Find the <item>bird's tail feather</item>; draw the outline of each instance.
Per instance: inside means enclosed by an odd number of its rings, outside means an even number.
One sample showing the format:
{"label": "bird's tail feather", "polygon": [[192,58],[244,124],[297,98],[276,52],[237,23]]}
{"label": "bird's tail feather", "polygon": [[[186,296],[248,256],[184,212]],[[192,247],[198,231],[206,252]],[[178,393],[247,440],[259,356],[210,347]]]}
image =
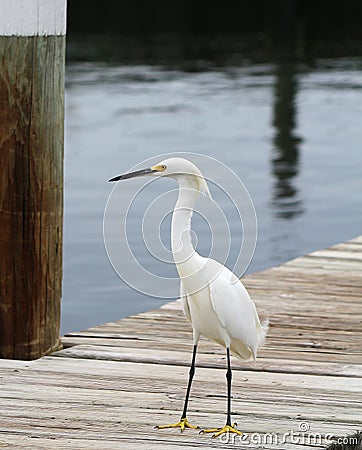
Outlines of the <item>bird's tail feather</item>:
{"label": "bird's tail feather", "polygon": [[266,337],[269,327],[269,319],[265,319],[260,325],[260,329],[258,346],[259,348],[264,345]]}
{"label": "bird's tail feather", "polygon": [[258,340],[257,345],[253,348],[252,349],[252,357],[254,361],[256,361],[258,349],[264,345],[266,337],[269,327],[269,320],[267,319],[260,323],[258,319]]}

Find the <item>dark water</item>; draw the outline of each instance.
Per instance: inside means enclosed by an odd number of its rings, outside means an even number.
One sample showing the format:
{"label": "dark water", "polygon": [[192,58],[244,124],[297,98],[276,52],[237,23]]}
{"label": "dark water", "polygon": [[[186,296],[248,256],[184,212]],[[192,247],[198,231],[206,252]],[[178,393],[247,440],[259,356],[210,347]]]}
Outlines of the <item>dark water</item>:
{"label": "dark water", "polygon": [[[189,40],[157,38],[151,42],[84,37],[69,42],[66,89],[65,231],[64,242],[64,273],[62,315],[62,332],[77,330],[158,306],[163,301],[137,293],[120,280],[108,261],[103,242],[103,213],[111,188],[108,179],[155,155],[173,152],[193,152],[217,158],[235,171],[245,184],[254,202],[258,220],[258,243],[248,273],[271,267],[303,254],[361,235],[362,151],[362,60],[356,49],[361,47],[352,41],[344,53],[339,47],[334,53],[327,42],[309,52],[302,52],[298,45],[272,47],[258,35],[251,40],[243,38],[229,40],[222,37],[212,40],[201,38],[192,45]],[[130,239],[135,251],[140,251],[142,244],[137,225],[147,207],[166,185],[158,185],[143,192],[139,207],[132,212],[135,227]],[[155,270],[162,275],[174,269],[156,264]],[[237,234],[239,225],[230,217],[230,226]],[[167,220],[163,227],[164,240],[169,240]],[[155,266],[155,262],[144,255],[144,265]],[[201,167],[206,174],[209,167]]]}

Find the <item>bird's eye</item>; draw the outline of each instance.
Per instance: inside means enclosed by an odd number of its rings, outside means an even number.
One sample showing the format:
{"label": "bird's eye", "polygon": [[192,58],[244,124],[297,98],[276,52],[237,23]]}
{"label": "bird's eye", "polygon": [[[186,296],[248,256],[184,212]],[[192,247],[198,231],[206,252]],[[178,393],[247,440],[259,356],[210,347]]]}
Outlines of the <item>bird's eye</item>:
{"label": "bird's eye", "polygon": [[155,172],[162,172],[166,170],[166,165],[155,165],[157,166],[152,166],[151,169]]}

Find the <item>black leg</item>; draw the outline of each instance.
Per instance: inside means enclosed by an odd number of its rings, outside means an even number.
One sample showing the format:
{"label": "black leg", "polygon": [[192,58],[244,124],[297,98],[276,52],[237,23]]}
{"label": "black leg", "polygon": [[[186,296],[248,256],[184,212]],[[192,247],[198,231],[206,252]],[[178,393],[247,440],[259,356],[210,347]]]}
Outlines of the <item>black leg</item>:
{"label": "black leg", "polygon": [[188,403],[191,386],[195,370],[195,362],[196,358],[197,344],[195,344],[193,350],[192,362],[191,365],[189,373],[189,379],[186,394],[183,412],[181,418],[181,420],[185,418],[186,418]]}
{"label": "black leg", "polygon": [[214,433],[212,437],[215,438],[225,433],[234,433],[241,436],[242,432],[233,427],[237,424],[232,425],[231,420],[231,390],[232,374],[230,360],[230,350],[231,349],[227,348],[227,370],[226,374],[227,384],[227,418],[225,426],[221,428],[215,428],[202,430],[201,432],[207,433],[212,432]]}
{"label": "black leg", "polygon": [[231,421],[231,388],[232,374],[230,362],[230,352],[228,347],[227,349],[227,370],[226,374],[227,384],[227,393],[228,397],[227,402],[227,418],[226,425],[232,426]]}

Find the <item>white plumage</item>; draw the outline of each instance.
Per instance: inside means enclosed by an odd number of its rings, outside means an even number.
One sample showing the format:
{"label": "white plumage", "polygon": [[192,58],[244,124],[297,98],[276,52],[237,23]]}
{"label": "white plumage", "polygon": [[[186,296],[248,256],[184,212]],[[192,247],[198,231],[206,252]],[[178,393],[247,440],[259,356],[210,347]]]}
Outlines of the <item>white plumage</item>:
{"label": "white plumage", "polygon": [[179,158],[172,158],[160,163],[168,168],[163,175],[175,178],[179,185],[179,196],[173,212],[171,241],[174,258],[181,280],[180,294],[185,315],[193,326],[194,344],[197,344],[200,334],[225,347],[229,347],[232,354],[241,360],[255,359],[257,355],[257,349],[264,341],[268,323],[261,324],[254,303],[240,280],[226,267],[214,260],[200,256],[192,247],[190,231],[191,227],[191,220],[194,204],[200,192],[210,195],[206,182],[200,171],[192,162]]}
{"label": "white plumage", "polygon": [[242,360],[256,359],[258,348],[263,344],[268,326],[267,320],[261,325],[255,305],[242,283],[229,269],[213,259],[203,257],[196,252],[192,245],[190,230],[192,213],[195,202],[200,193],[211,196],[207,184],[200,170],[191,162],[182,158],[170,158],[150,168],[116,177],[109,181],[115,181],[142,175],[174,178],[179,186],[179,193],[172,217],[171,236],[172,251],[174,259],[181,281],[180,295],[185,316],[190,321],[193,330],[194,350],[184,408],[180,421],[174,424],[161,426],[157,428],[180,427],[182,431],[185,427],[196,428],[188,423],[186,416],[189,395],[194,372],[197,345],[201,335],[226,348],[228,367],[227,373],[228,389],[228,404],[226,425],[219,429],[203,430],[215,432],[214,436],[229,432],[241,434],[231,423],[231,380],[230,353]]}

